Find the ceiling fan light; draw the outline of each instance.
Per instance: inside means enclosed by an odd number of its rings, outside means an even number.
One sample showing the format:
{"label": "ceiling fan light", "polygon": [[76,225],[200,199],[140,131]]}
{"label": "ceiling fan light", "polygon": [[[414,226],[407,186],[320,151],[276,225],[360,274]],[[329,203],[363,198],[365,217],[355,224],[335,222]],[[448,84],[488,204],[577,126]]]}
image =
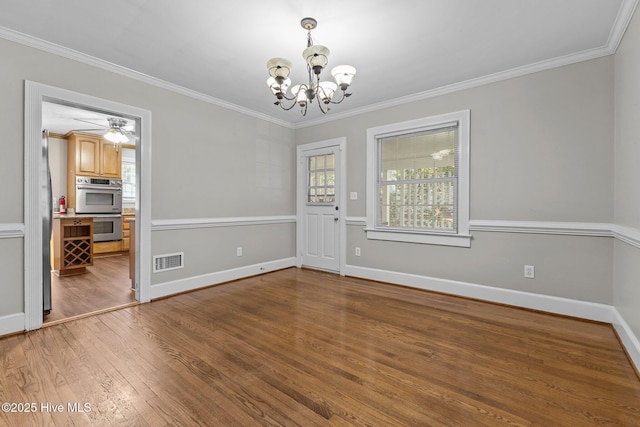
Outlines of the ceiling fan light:
{"label": "ceiling fan light", "polygon": [[331,71],[332,75],[342,90],[346,90],[347,87],[351,84],[356,73],[356,69],[349,65],[341,65],[334,67]]}
{"label": "ceiling fan light", "polygon": [[104,138],[111,142],[116,143],[124,143],[129,142],[129,138],[122,132],[118,130],[111,128],[113,129],[109,129],[104,135]]}
{"label": "ceiling fan light", "polygon": [[303,52],[303,58],[307,63],[309,67],[313,69],[315,74],[319,74],[322,70],[328,63],[328,57],[330,53],[329,49],[327,47],[320,45],[313,45],[306,48]]}
{"label": "ceiling fan light", "polygon": [[280,83],[287,79],[292,68],[292,64],[289,60],[282,58],[272,58],[266,64],[269,71],[270,76],[277,80]]}
{"label": "ceiling fan light", "polygon": [[120,143],[126,143],[130,141],[128,137],[122,132],[119,132],[120,136]]}

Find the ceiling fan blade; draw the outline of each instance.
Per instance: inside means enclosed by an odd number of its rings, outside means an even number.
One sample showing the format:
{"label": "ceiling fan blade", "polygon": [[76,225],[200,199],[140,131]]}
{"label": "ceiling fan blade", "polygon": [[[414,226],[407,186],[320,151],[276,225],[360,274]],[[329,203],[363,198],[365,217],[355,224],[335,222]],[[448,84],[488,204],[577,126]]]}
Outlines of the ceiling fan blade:
{"label": "ceiling fan blade", "polygon": [[96,129],[74,129],[71,131],[80,132],[99,131],[103,131],[106,129],[104,128],[100,128]]}
{"label": "ceiling fan blade", "polygon": [[[86,120],[75,118],[74,119],[74,120],[91,124],[95,126],[100,126],[104,129],[108,129],[110,127],[101,124]],[[95,119],[98,120],[100,119]]]}

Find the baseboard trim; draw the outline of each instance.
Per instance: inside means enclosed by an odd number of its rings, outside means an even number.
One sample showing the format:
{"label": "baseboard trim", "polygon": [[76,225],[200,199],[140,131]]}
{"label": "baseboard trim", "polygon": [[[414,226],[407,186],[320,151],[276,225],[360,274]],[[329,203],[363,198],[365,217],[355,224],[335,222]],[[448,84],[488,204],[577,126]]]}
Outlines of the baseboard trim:
{"label": "baseboard trim", "polygon": [[612,307],[612,320],[611,322],[618,335],[620,340],[628,355],[635,365],[637,372],[640,373],[640,342],[622,316],[615,307]]}
{"label": "baseboard trim", "polygon": [[623,345],[636,369],[640,372],[640,342],[623,318],[613,306],[609,305],[546,295],[537,294],[470,283],[397,272],[347,265],[344,270],[345,275],[432,291],[535,310],[612,324],[618,334]]}
{"label": "baseboard trim", "polygon": [[295,266],[296,257],[255,264],[227,270],[171,281],[162,283],[151,286],[151,300],[156,299],[213,285],[240,279],[252,276]]}
{"label": "baseboard trim", "polygon": [[19,332],[25,331],[25,317],[24,313],[17,313],[12,315],[0,316],[0,336],[11,334]]}

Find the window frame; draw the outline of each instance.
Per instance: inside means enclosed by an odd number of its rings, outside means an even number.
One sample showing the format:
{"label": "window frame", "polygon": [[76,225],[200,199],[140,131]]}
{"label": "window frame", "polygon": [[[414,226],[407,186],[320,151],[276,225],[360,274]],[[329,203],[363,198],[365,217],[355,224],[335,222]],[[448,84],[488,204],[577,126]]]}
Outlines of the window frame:
{"label": "window frame", "polygon": [[[136,191],[135,170],[136,166],[135,155],[135,147],[129,146],[122,146],[121,148],[123,151],[123,156],[121,161],[122,171],[123,198],[123,203],[134,203],[136,199]],[[125,164],[129,165],[133,165],[134,169],[134,180],[133,185],[134,189],[133,193],[133,197],[129,196],[125,196],[124,188],[125,184],[124,173],[124,168]],[[133,162],[128,158],[124,157],[124,149],[128,149],[133,151]]]}
{"label": "window frame", "polygon": [[[368,239],[464,247],[470,247],[471,237],[469,233],[469,198],[470,179],[469,168],[470,110],[460,111],[375,127],[367,129],[367,184],[366,233]],[[458,125],[456,148],[458,170],[457,195],[456,199],[457,209],[457,232],[429,230],[386,228],[376,226],[376,213],[379,207],[379,171],[380,158],[379,139],[384,138],[414,133],[427,130],[433,130],[450,126],[455,121]]]}

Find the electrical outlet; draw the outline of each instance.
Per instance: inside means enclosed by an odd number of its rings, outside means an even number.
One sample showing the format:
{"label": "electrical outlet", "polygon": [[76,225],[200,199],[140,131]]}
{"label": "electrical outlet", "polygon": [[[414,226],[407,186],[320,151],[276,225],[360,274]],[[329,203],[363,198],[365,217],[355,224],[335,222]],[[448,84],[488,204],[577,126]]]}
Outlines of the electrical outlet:
{"label": "electrical outlet", "polygon": [[240,257],[244,254],[243,253],[242,247],[238,247],[236,253],[237,251],[237,256]]}
{"label": "electrical outlet", "polygon": [[357,192],[350,192],[350,200],[357,200],[357,196],[358,196]]}
{"label": "electrical outlet", "polygon": [[361,248],[359,247],[355,247],[355,256],[361,256]]}
{"label": "electrical outlet", "polygon": [[532,265],[525,265],[524,268],[524,277],[532,279],[535,278],[535,267]]}

